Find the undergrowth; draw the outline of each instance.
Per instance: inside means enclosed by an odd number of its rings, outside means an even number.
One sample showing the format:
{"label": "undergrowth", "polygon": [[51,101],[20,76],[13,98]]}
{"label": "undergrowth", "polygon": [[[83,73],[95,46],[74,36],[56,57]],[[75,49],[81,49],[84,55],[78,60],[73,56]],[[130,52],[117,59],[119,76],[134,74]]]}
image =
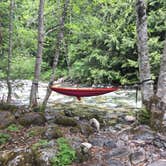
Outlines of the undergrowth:
{"label": "undergrowth", "polygon": [[68,140],[62,137],[57,139],[58,149],[58,154],[54,157],[53,157],[51,161],[52,165],[53,166],[63,166],[70,165],[76,158],[76,151],[69,145]]}

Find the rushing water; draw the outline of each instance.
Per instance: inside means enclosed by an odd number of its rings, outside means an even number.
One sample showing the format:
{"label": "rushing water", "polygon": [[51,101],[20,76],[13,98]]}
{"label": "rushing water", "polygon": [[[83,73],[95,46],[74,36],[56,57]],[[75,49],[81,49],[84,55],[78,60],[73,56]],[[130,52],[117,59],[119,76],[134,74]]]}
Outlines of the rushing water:
{"label": "rushing water", "polygon": [[[138,94],[138,99],[136,103],[136,90],[119,90],[114,92],[113,92],[103,95],[92,97],[81,98],[81,101],[79,101],[74,97],[67,96],[59,94],[55,92],[52,93],[49,99],[48,104],[48,105],[52,105],[56,103],[70,103],[81,102],[81,104],[90,105],[101,107],[112,108],[122,107],[135,108],[140,108],[141,106],[140,91]],[[31,81],[27,80],[20,80],[13,83],[13,93],[12,100],[13,98],[13,103],[21,105],[28,105],[31,86]],[[42,101],[45,95],[47,86],[47,83],[41,82],[39,83],[38,98],[39,102],[43,102]],[[7,92],[6,83],[2,81],[0,83],[0,89],[1,93],[0,94],[0,98],[1,100],[5,100],[7,95]]]}

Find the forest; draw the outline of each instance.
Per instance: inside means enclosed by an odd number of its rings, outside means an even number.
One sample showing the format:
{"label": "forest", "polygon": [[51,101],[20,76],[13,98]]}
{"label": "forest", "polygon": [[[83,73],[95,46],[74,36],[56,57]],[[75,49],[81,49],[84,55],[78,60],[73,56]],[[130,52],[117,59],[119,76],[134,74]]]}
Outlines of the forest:
{"label": "forest", "polygon": [[[6,94],[0,95],[0,165],[5,166],[22,166],[26,165],[31,166],[63,166],[67,165],[76,166],[156,166],[166,165],[166,60],[166,0],[64,0],[0,0],[0,86],[1,94],[4,93],[4,88]],[[93,98],[96,105],[90,105],[91,99],[76,103],[75,101],[65,103],[65,97],[57,103],[50,105],[49,100],[52,93],[50,87],[58,80],[62,80],[73,86],[88,87],[120,87],[119,91],[115,92],[114,96],[106,96],[99,98]],[[21,88],[19,81],[26,82],[27,80],[31,82],[31,86],[28,90],[28,98],[25,105],[18,104],[13,104],[13,96],[18,97],[14,90]],[[121,99],[122,95],[128,102],[128,107],[130,100],[130,94],[136,87],[136,103],[139,89],[141,97],[140,101],[142,104],[140,108],[126,107]],[[46,87],[46,93],[42,95],[43,102],[39,102],[39,85],[42,81]],[[120,104],[115,107],[108,107],[107,104],[113,102],[118,95]],[[128,87],[128,92],[123,88]],[[20,147],[18,151],[13,150]],[[18,141],[21,136],[22,141]]]}

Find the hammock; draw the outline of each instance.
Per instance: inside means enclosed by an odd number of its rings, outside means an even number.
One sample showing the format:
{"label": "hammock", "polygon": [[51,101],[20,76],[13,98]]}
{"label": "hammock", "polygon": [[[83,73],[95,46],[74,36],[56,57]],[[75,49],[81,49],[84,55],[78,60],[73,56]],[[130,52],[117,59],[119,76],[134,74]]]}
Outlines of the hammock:
{"label": "hammock", "polygon": [[77,97],[78,100],[81,100],[81,97],[85,97],[96,96],[112,92],[118,90],[118,87],[102,88],[78,88],[62,87],[58,87],[54,85],[50,87],[51,89],[52,90],[58,93],[63,94],[69,96],[73,96]]}

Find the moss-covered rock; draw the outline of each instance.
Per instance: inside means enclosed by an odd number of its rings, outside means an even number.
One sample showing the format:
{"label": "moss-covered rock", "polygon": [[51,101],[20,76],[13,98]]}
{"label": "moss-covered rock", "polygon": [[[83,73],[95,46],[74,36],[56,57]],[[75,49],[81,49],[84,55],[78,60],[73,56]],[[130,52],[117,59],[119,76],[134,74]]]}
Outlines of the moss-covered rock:
{"label": "moss-covered rock", "polygon": [[12,150],[8,150],[0,152],[0,158],[1,166],[26,166],[24,165],[28,166],[32,166],[34,163],[32,151],[30,149],[22,148],[18,149],[20,148]]}
{"label": "moss-covered rock", "polygon": [[43,113],[31,112],[27,113],[26,113],[21,116],[20,115],[19,122],[20,124],[24,126],[35,125],[44,125],[46,121],[46,119]]}
{"label": "moss-covered rock", "polygon": [[6,128],[8,126],[13,123],[15,123],[15,118],[13,114],[7,111],[0,111],[0,129]]}
{"label": "moss-covered rock", "polygon": [[91,125],[90,127],[90,124],[86,123],[82,123],[78,125],[78,129],[79,128],[81,133],[84,135],[88,136],[94,133],[95,130],[94,129]]}
{"label": "moss-covered rock", "polygon": [[65,126],[77,126],[77,120],[71,117],[64,116],[59,114],[59,116],[58,114],[55,118],[55,121],[53,121],[57,124]]}
{"label": "moss-covered rock", "polygon": [[53,126],[48,126],[44,134],[44,137],[48,139],[48,140],[55,139],[60,138],[58,137],[63,137],[63,134],[59,126],[55,125],[51,125]]}
{"label": "moss-covered rock", "polygon": [[46,127],[41,126],[43,127],[39,126],[34,126],[28,130],[27,135],[30,137],[36,136],[40,136],[44,135],[45,131],[46,131]]}

